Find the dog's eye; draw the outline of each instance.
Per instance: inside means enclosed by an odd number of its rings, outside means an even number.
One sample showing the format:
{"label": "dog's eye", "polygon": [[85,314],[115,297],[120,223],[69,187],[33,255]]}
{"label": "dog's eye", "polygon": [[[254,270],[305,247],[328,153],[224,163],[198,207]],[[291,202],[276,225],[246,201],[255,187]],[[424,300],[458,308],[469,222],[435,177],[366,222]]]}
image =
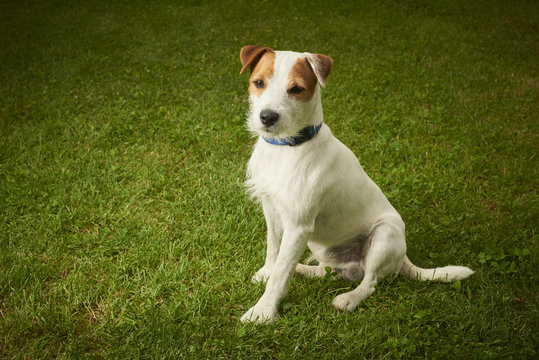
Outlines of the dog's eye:
{"label": "dog's eye", "polygon": [[298,94],[305,90],[303,87],[297,86],[296,86],[292,87],[292,88],[288,90],[288,92],[294,94]]}
{"label": "dog's eye", "polygon": [[253,82],[256,88],[263,88],[264,86],[264,81],[262,80],[257,80]]}

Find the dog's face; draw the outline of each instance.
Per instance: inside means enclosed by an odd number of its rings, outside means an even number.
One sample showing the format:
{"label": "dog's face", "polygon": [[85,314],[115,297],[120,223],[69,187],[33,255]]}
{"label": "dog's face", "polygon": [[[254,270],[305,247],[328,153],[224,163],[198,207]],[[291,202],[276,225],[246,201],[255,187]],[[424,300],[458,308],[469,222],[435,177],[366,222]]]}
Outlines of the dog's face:
{"label": "dog's face", "polygon": [[268,47],[246,46],[241,49],[240,58],[243,65],[240,74],[247,68],[251,71],[249,88],[250,96],[250,115],[248,119],[248,126],[249,130],[264,137],[285,138],[296,135],[303,128],[310,125],[318,125],[311,122],[321,120],[313,116],[317,110],[321,113],[320,92],[320,85],[324,87],[325,81],[331,70],[332,64],[332,59],[324,55],[283,51],[274,51]]}

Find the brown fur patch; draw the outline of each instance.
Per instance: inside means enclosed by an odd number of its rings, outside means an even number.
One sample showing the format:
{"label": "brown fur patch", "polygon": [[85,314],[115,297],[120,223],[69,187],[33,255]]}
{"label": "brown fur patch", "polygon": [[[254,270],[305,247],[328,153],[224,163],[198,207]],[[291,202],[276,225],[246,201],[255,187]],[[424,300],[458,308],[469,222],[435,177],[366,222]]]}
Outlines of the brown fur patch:
{"label": "brown fur patch", "polygon": [[242,74],[248,67],[251,73],[260,59],[263,54],[267,52],[273,52],[273,50],[267,47],[264,47],[249,45],[243,47],[240,51],[240,58],[242,65],[242,69],[241,67],[240,74]]}
{"label": "brown fur patch", "polygon": [[[275,56],[275,52],[271,51],[271,52],[268,51],[263,54],[260,59],[257,63],[252,70],[250,78],[250,83],[249,90],[250,94],[260,97],[263,92],[264,91],[273,75],[274,69]],[[259,80],[263,81],[264,85],[263,87],[259,88],[256,87],[254,82]]]}
{"label": "brown fur patch", "polygon": [[325,55],[318,54],[314,54],[308,60],[313,67],[313,71],[314,70],[322,87],[325,87],[325,80],[329,75],[331,71],[333,63],[333,60],[329,57]]}
{"label": "brown fur patch", "polygon": [[[296,62],[293,66],[289,76],[287,89],[289,97],[299,101],[306,102],[310,101],[312,98],[316,89],[317,79],[311,67],[305,58],[298,58]],[[298,86],[304,89],[304,90],[298,93],[291,92],[292,89]]]}

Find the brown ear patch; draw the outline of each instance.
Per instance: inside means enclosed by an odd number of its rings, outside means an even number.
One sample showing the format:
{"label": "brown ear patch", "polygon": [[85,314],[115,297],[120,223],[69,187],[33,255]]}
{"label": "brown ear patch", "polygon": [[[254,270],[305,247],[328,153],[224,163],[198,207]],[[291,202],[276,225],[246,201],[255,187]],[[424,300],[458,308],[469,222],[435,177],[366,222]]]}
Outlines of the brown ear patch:
{"label": "brown ear patch", "polygon": [[[311,100],[314,94],[316,88],[317,80],[316,76],[306,58],[298,58],[289,75],[287,91],[290,98],[303,102],[307,102]],[[297,92],[298,87],[304,90]]]}
{"label": "brown ear patch", "polygon": [[248,66],[251,72],[252,72],[254,68],[265,53],[268,52],[274,53],[273,50],[267,47],[262,47],[250,45],[243,47],[240,51],[240,58],[242,65],[240,72],[242,74]]}
{"label": "brown ear patch", "polygon": [[325,86],[325,81],[329,75],[332,69],[333,61],[331,57],[325,55],[317,54],[313,54],[307,58],[315,73],[322,88],[326,87]]}
{"label": "brown ear patch", "polygon": [[[257,95],[255,96],[260,97],[263,92],[266,88],[269,82],[273,75],[274,71],[274,64],[276,55],[274,51],[269,52],[269,51],[261,55],[260,59],[256,63],[251,71],[249,90],[250,94]],[[254,83],[262,81],[262,87],[257,87]]]}

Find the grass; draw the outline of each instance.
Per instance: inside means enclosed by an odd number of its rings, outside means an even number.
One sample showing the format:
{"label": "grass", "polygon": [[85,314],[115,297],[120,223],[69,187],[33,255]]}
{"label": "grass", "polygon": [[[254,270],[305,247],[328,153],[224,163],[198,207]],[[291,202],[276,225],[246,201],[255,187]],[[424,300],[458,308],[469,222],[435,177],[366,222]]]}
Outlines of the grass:
{"label": "grass", "polygon": [[[538,182],[537,165],[539,82],[537,2],[529,1],[360,1],[237,1],[119,2],[93,1],[3,1],[0,7],[0,317],[0,358],[197,358],[201,359],[316,358],[535,358],[538,350]],[[250,276],[262,265],[265,251],[265,226],[261,210],[246,197],[243,185],[245,165],[253,142],[243,125],[247,106],[246,76],[239,76],[239,49],[247,43],[331,55],[336,63],[323,94],[326,121],[337,137],[352,149],[407,222],[408,256],[421,267],[460,263],[477,271],[471,279],[453,284],[421,283],[398,278],[386,281],[352,314],[337,312],[329,306],[333,297],[355,285],[329,277],[316,280],[294,278],[277,323],[267,326],[242,325],[238,318],[260,297],[264,286],[249,283]]]}

